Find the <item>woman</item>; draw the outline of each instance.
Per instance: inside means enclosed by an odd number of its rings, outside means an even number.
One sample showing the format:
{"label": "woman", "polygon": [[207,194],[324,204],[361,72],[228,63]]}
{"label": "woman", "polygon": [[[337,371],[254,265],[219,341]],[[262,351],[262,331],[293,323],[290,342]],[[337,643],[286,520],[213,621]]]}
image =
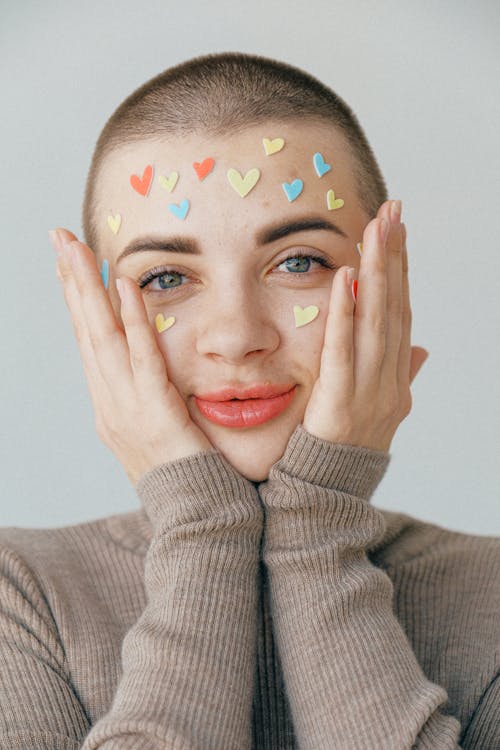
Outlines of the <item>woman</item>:
{"label": "woman", "polygon": [[411,408],[410,385],[428,354],[412,345],[406,241],[400,201],[389,201],[376,160],[353,112],[332,92],[307,74],[280,63],[246,55],[227,54],[198,58],[163,73],[130,95],[109,120],[97,143],[88,178],[83,217],[86,245],[63,227],[51,233],[65,298],[71,314],[94,406],[98,434],[119,459],[141,499],[141,510],[57,530],[1,530],[3,694],[0,707],[2,748],[116,748],[494,748],[499,739],[497,670],[498,540],[454,532],[370,505],[370,498],[388,466],[391,439]]}

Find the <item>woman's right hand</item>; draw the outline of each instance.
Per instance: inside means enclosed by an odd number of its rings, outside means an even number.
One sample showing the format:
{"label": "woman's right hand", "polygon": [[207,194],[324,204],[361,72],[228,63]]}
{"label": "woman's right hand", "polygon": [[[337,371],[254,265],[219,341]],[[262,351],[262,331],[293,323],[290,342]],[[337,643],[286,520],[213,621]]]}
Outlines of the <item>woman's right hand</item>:
{"label": "woman's right hand", "polygon": [[116,455],[134,486],[143,474],[157,465],[213,448],[207,437],[193,421],[178,391],[168,378],[165,361],[157,344],[138,285],[131,278],[121,277],[121,314],[124,330],[119,326],[108,295],[104,288],[94,253],[66,229],[58,229],[51,233],[51,239],[58,256],[58,275],[63,285],[65,301],[70,311],[94,408],[96,429],[100,438]]}

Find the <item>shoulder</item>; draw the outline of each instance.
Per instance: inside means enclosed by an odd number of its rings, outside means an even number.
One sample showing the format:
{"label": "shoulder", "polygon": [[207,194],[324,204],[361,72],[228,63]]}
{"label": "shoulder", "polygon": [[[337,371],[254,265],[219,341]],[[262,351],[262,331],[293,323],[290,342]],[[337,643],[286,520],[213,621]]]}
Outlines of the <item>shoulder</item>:
{"label": "shoulder", "polygon": [[[500,559],[500,537],[475,535],[457,531],[405,514],[377,508],[382,514],[386,523],[384,535],[370,550],[370,557],[383,567],[398,569],[402,567],[420,569],[434,568],[442,574],[459,571],[470,578],[480,580],[500,596],[500,579],[496,573]],[[456,580],[456,585],[460,586],[462,581]]]}
{"label": "shoulder", "polygon": [[451,709],[466,725],[499,669],[500,639],[498,624],[500,617],[500,538],[468,534],[455,531],[408,515],[380,509],[386,521],[385,535],[369,551],[369,560],[386,571],[394,586],[393,604],[395,612],[409,639],[425,674],[433,681],[444,686],[448,692]]}
{"label": "shoulder", "polygon": [[113,577],[115,570],[121,574],[124,556],[137,555],[139,567],[143,563],[144,551],[148,544],[141,523],[144,527],[144,514],[137,511],[109,516],[67,526],[44,528],[0,527],[0,578],[2,587],[15,585],[26,594],[26,586],[30,591],[39,590],[48,601],[57,593],[66,592],[73,594],[72,588],[84,581],[98,581],[104,577]]}
{"label": "shoulder", "polygon": [[385,518],[386,526],[384,536],[369,551],[370,559],[378,566],[385,569],[393,580],[396,589],[406,588],[411,584],[414,588],[415,594],[427,600],[440,596],[436,603],[442,608],[448,608],[448,614],[469,613],[473,620],[477,615],[484,624],[490,623],[493,632],[500,613],[500,537],[474,535],[452,530],[405,514],[379,509]]}

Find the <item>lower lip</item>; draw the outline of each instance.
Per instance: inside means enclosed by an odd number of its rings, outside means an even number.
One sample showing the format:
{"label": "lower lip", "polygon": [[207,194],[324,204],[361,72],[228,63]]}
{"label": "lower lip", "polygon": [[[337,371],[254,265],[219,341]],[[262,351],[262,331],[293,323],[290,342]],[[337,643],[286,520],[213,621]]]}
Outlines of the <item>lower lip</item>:
{"label": "lower lip", "polygon": [[295,395],[296,385],[291,390],[283,394],[270,398],[212,402],[195,397],[195,402],[201,414],[213,423],[229,427],[249,427],[261,424],[270,420],[285,410]]}

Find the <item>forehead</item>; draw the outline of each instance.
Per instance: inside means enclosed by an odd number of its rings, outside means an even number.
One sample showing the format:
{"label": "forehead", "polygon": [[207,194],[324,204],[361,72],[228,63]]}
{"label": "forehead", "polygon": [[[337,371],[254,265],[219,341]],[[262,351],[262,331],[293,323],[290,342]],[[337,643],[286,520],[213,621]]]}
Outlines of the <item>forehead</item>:
{"label": "forehead", "polygon": [[[146,232],[152,235],[179,234],[220,236],[222,240],[228,231],[257,231],[273,219],[292,218],[313,212],[348,224],[360,215],[352,157],[345,138],[337,129],[326,124],[274,122],[270,121],[235,133],[214,136],[203,133],[191,133],[181,137],[147,140],[126,145],[107,156],[100,172],[95,204],[95,218],[101,247],[110,255],[116,254],[135,237]],[[336,211],[328,207],[327,194],[333,190],[336,199],[344,199],[344,206]],[[254,181],[253,187],[243,195]]]}

